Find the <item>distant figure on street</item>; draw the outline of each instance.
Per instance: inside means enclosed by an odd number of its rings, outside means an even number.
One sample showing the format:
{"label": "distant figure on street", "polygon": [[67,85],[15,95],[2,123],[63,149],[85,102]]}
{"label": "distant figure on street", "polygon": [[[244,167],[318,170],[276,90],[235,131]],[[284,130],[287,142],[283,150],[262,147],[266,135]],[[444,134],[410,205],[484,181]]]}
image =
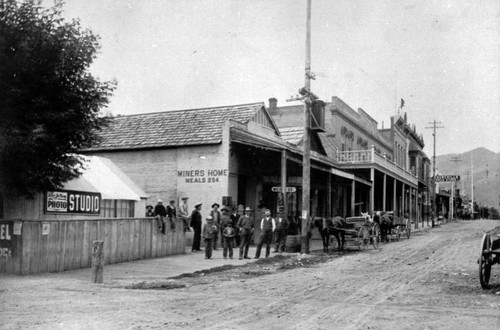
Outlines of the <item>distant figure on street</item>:
{"label": "distant figure on street", "polygon": [[157,204],[154,209],[154,214],[156,221],[157,219],[157,224],[159,229],[162,234],[165,234],[165,217],[168,215],[161,199],[157,199]]}
{"label": "distant figure on street", "polygon": [[212,256],[212,249],[214,242],[215,236],[218,230],[218,228],[215,224],[213,219],[211,215],[206,218],[206,223],[203,227],[202,236],[205,242],[205,259],[210,259]]}
{"label": "distant figure on street", "polygon": [[250,243],[254,230],[254,220],[250,217],[251,211],[250,207],[246,207],[244,215],[239,218],[237,226],[237,230],[239,230],[241,239],[239,247],[239,257],[240,261],[243,257],[246,259],[250,259],[248,256],[248,252]]}
{"label": "distant figure on street", "polygon": [[[222,216],[220,211],[218,210],[220,206],[218,203],[214,203],[213,205],[212,203],[212,209],[210,213],[210,215],[213,219],[215,225],[219,228],[220,226],[221,218]],[[217,243],[219,235],[216,233],[214,238],[214,242],[213,249],[216,250],[217,248]]]}
{"label": "distant figure on street", "polygon": [[240,232],[237,226],[240,216],[237,212],[237,210],[236,206],[232,208],[232,213],[230,216],[230,217],[232,221],[233,227],[235,230],[235,242],[236,246],[239,246],[240,244]]}
{"label": "distant figure on street", "polygon": [[147,205],[146,208],[146,217],[154,217],[154,209],[152,205]]}
{"label": "distant figure on street", "polygon": [[270,254],[270,250],[273,237],[273,233],[276,229],[276,225],[275,221],[271,216],[270,210],[268,208],[265,212],[265,217],[261,219],[260,227],[262,232],[261,233],[259,241],[256,252],[255,259],[258,259],[260,256],[261,250],[264,244],[266,244],[266,258],[268,258]]}
{"label": "distant figure on street", "polygon": [[276,220],[275,242],[275,248],[274,253],[280,252],[284,252],[287,233],[288,227],[288,222],[286,218],[284,217],[282,212],[280,212]]}
{"label": "distant figure on street", "polygon": [[187,202],[188,198],[189,197],[182,197],[181,200],[181,202],[179,206],[179,217],[183,222],[184,227],[184,231],[190,231],[189,226],[190,228],[189,219],[189,210]]}
{"label": "distant figure on street", "polygon": [[233,249],[235,233],[235,229],[234,229],[231,221],[229,221],[223,231],[223,232],[222,236],[224,240],[223,247],[223,255],[224,259],[226,259],[228,255],[228,251],[229,253],[229,258],[233,260]]}
{"label": "distant figure on street", "polygon": [[191,216],[191,225],[194,231],[192,249],[193,252],[201,251],[200,246],[201,237],[202,225],[202,217],[200,212],[201,210],[202,205],[203,204],[199,203],[195,205],[195,209],[192,211]]}
{"label": "distant figure on street", "polygon": [[168,205],[166,210],[167,212],[167,216],[169,220],[170,224],[170,229],[171,227],[172,231],[175,231],[175,221],[177,218],[175,203],[175,200],[171,200],[169,205]]}

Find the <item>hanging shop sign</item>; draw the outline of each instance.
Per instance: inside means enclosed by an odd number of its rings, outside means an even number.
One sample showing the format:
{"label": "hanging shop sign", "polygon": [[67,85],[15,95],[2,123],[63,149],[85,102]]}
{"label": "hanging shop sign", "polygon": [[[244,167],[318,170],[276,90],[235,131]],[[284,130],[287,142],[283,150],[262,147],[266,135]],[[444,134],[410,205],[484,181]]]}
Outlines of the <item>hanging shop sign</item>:
{"label": "hanging shop sign", "polygon": [[[285,192],[290,193],[296,192],[296,187],[285,187]],[[283,192],[283,191],[282,187],[276,186],[275,186],[271,188],[272,192]]]}
{"label": "hanging shop sign", "polygon": [[59,190],[57,191],[47,191],[44,199],[45,213],[72,214],[88,214],[97,215],[100,213],[101,193],[64,190]]}
{"label": "hanging shop sign", "polygon": [[436,175],[435,178],[435,182],[459,182],[460,180],[460,175]]}

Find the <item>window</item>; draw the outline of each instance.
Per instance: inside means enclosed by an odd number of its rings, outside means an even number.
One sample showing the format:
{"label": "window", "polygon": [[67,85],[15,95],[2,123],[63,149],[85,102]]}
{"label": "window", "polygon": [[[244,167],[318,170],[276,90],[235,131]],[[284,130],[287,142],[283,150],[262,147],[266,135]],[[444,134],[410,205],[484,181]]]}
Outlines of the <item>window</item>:
{"label": "window", "polygon": [[102,206],[103,216],[107,218],[117,218],[134,217],[135,211],[134,205],[135,207],[134,201],[124,200],[113,200],[103,199]]}

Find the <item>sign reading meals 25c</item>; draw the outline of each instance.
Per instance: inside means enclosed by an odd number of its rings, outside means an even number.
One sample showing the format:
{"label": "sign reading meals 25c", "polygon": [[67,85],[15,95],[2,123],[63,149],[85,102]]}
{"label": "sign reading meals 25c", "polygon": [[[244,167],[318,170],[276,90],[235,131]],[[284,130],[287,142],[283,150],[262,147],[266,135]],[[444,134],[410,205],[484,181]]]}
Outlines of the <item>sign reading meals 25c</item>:
{"label": "sign reading meals 25c", "polygon": [[178,170],[178,177],[184,179],[186,183],[218,183],[220,178],[228,176],[228,169],[197,169],[195,170]]}

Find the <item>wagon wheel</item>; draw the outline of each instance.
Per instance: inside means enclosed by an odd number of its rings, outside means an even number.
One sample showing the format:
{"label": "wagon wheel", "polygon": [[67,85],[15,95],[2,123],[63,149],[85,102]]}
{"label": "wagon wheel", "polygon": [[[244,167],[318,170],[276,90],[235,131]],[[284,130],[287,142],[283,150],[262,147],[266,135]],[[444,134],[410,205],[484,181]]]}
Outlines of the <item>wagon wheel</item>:
{"label": "wagon wheel", "polygon": [[399,242],[401,238],[401,231],[399,226],[397,226],[396,229],[396,240]]}
{"label": "wagon wheel", "polygon": [[370,233],[368,228],[366,227],[368,226],[362,226],[358,232],[359,248],[361,250],[362,245],[364,249],[367,250],[370,239]]}
{"label": "wagon wheel", "polygon": [[479,259],[479,276],[481,287],[486,290],[488,287],[491,271],[491,267],[490,254],[485,254],[485,251],[491,250],[491,240],[489,234],[484,234],[481,245],[481,253]]}
{"label": "wagon wheel", "polygon": [[372,229],[371,240],[372,240],[372,244],[374,247],[374,248],[378,250],[379,246],[380,238],[380,226],[376,223],[375,223]]}

